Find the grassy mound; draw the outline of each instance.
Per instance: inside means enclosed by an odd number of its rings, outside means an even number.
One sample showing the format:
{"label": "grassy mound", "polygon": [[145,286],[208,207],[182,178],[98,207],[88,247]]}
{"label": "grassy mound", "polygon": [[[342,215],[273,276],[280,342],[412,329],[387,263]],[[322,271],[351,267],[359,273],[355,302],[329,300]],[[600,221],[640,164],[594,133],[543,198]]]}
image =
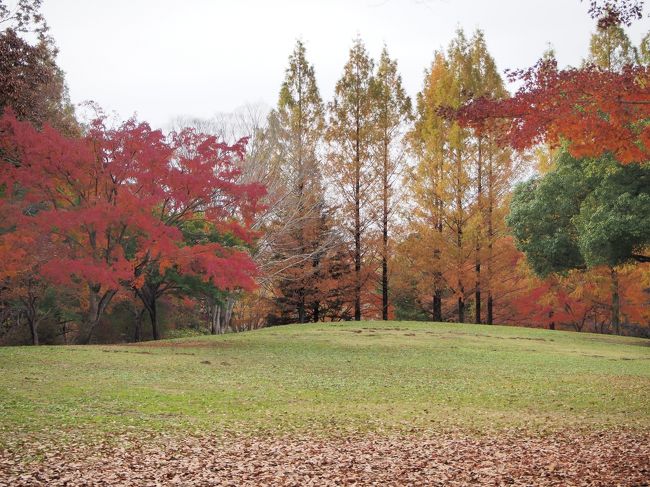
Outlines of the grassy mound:
{"label": "grassy mound", "polygon": [[495,326],[400,322],[364,322],[296,325],[216,337],[201,337],[119,346],[0,347],[0,441],[42,434],[49,436],[73,432],[105,435],[149,431],[153,433],[302,434],[392,433],[460,430],[477,433],[502,430],[546,431],[627,429],[648,431],[650,424],[650,340]]}

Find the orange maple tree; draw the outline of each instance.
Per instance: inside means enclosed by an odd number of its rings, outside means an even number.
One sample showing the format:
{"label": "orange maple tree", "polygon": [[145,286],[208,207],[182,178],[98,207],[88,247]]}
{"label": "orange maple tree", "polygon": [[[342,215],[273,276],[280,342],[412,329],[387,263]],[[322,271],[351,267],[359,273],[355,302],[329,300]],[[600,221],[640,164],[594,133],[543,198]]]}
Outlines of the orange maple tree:
{"label": "orange maple tree", "polygon": [[628,66],[620,72],[608,71],[594,66],[559,70],[555,60],[540,60],[534,67],[509,73],[512,80],[523,84],[513,98],[498,100],[483,98],[476,99],[457,110],[441,109],[447,116],[457,117],[463,124],[479,129],[485,128],[490,120],[499,119],[505,124],[504,140],[516,149],[525,149],[544,142],[554,146],[566,141],[569,150],[574,157],[597,157],[609,151],[622,163],[637,163],[650,160],[650,126],[647,122],[650,117],[650,68],[643,66]]}

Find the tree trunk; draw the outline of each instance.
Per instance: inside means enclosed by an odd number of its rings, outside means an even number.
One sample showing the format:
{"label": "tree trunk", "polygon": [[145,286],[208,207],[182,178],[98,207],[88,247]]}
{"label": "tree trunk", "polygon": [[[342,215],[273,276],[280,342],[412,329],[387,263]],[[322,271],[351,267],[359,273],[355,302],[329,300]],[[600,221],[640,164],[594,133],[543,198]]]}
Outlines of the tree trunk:
{"label": "tree trunk", "polygon": [[588,315],[588,312],[585,312],[580,322],[575,325],[577,333],[578,332],[582,332],[583,329]]}
{"label": "tree trunk", "polygon": [[29,325],[32,341],[32,345],[38,346],[39,344],[39,340],[37,326],[37,322],[34,320],[28,319]]}
{"label": "tree trunk", "polygon": [[361,231],[360,210],[361,186],[360,182],[361,172],[361,158],[360,135],[360,116],[357,109],[356,120],[355,159],[355,172],[354,193],[355,215],[355,225],[354,229],[355,251],[354,256],[355,276],[354,317],[356,321],[361,321]]}
{"label": "tree trunk", "polygon": [[[480,277],[481,269],[480,260],[477,258],[475,265],[476,280],[475,285],[475,323],[481,324],[481,298]],[[479,245],[477,242],[477,247],[476,251],[479,252]]]}
{"label": "tree trunk", "polygon": [[232,296],[228,296],[226,300],[226,306],[224,318],[223,322],[221,324],[221,329],[220,333],[225,333],[230,326],[231,322],[233,309],[235,304],[235,300]]}
{"label": "tree trunk", "polygon": [[615,268],[611,267],[610,269],[611,273],[611,310],[612,324],[614,328],[617,335],[621,335],[620,324],[620,306],[619,285],[618,274]]}
{"label": "tree trunk", "polygon": [[383,212],[382,217],[382,318],[384,321],[388,320],[389,303],[388,298],[389,294],[388,279],[388,202],[389,198],[388,167],[389,158],[388,149],[388,135],[385,131],[384,136],[384,143],[382,185]]}
{"label": "tree trunk", "polygon": [[298,291],[298,320],[299,323],[306,323],[305,297],[305,290],[302,286]]}
{"label": "tree trunk", "polygon": [[478,142],[477,175],[477,203],[480,223],[477,230],[475,246],[475,322],[479,324],[481,323],[481,236],[484,217],[482,198],[482,140],[480,136]]}
{"label": "tree trunk", "polygon": [[465,222],[463,204],[463,193],[461,193],[463,185],[462,171],[463,161],[461,151],[457,149],[456,154],[456,179],[457,177],[455,192],[456,207],[455,211],[458,213],[454,216],[456,229],[457,275],[458,305],[458,319],[459,323],[464,323],[465,319],[464,310],[465,312],[465,292],[463,282],[463,237]]}
{"label": "tree trunk", "polygon": [[86,344],[90,343],[95,329],[101,319],[106,308],[117,291],[115,290],[109,290],[100,295],[100,286],[89,285],[89,304],[87,313],[81,330],[78,339],[78,343],[82,344]]}
{"label": "tree trunk", "polygon": [[442,291],[439,289],[435,289],[433,299],[433,322],[442,322]]}
{"label": "tree trunk", "polygon": [[490,290],[488,290],[487,307],[487,324],[492,325],[493,323],[493,298]]}
{"label": "tree trunk", "polygon": [[[301,223],[298,229],[297,237],[300,256],[303,257],[307,252],[305,241],[305,226],[308,220],[308,212],[305,208],[305,181],[306,177],[305,170],[305,162],[303,156],[303,119],[302,80],[299,75],[298,80],[299,86],[297,95],[298,97],[296,108],[298,112],[297,122],[298,122],[296,138],[297,142],[296,150],[298,175],[297,187],[298,205],[297,213]],[[303,264],[299,264],[301,285],[297,292],[298,298],[297,308],[298,322],[302,324],[306,322],[306,304],[305,300],[306,292],[304,284],[305,284],[306,270]],[[226,316],[226,322],[229,322],[229,317]],[[228,314],[226,309],[226,315]]]}
{"label": "tree trunk", "polygon": [[389,317],[388,287],[388,270],[387,259],[384,255],[382,258],[382,320],[386,321]]}
{"label": "tree trunk", "polygon": [[30,321],[29,326],[29,331],[31,332],[32,338],[32,345],[38,345],[38,331],[36,323]]}
{"label": "tree trunk", "polygon": [[360,237],[360,233],[357,229],[355,232],[355,262],[354,266],[355,270],[354,302],[354,317],[355,321],[360,321],[362,316],[361,311],[361,256]]}
{"label": "tree trunk", "polygon": [[25,309],[25,314],[28,324],[30,331],[32,345],[39,345],[38,328],[38,313],[37,298],[30,292],[27,299],[24,299],[23,302]]}
{"label": "tree trunk", "polygon": [[457,281],[459,295],[458,298],[458,323],[464,323],[465,319],[464,310],[465,312],[465,304],[464,300],[465,292],[464,287],[462,281],[462,245],[463,233],[460,221],[457,228],[457,248],[459,256],[458,257],[458,269],[457,267],[458,277],[457,275],[458,283]]}
{"label": "tree trunk", "polygon": [[142,326],[144,318],[145,309],[142,308],[135,312],[135,319],[134,342],[138,342],[142,341]]}
{"label": "tree trunk", "polygon": [[159,290],[159,285],[153,285],[150,283],[146,283],[140,288],[134,290],[142,302],[149,315],[152,329],[152,336],[154,340],[159,340],[161,337],[159,331],[157,316],[157,299],[159,296],[158,292]]}
{"label": "tree trunk", "polygon": [[222,307],[221,305],[217,305],[216,324],[216,330],[217,334],[222,334],[223,332],[223,326]]}
{"label": "tree trunk", "polygon": [[[355,202],[355,244],[354,263],[355,275],[354,298],[354,318],[357,322],[361,320],[361,246],[360,223],[360,203],[358,195]],[[356,188],[357,192],[359,189],[359,184],[357,179]]]}
{"label": "tree trunk", "polygon": [[216,335],[218,332],[217,323],[217,319],[219,311],[219,307],[217,303],[215,301],[210,307],[210,331],[212,335]]}
{"label": "tree trunk", "polygon": [[89,344],[92,338],[93,332],[99,321],[99,305],[100,299],[97,291],[90,290],[88,309],[86,318],[83,324],[83,328],[80,332],[78,339],[79,344]]}
{"label": "tree trunk", "polygon": [[146,307],[150,318],[152,329],[152,335],[154,340],[158,340],[161,338],[160,336],[157,317],[157,307],[155,294],[150,297],[150,303]]}
{"label": "tree trunk", "polygon": [[[433,322],[442,322],[442,298],[443,278],[441,270],[441,254],[440,245],[442,240],[443,226],[443,210],[442,201],[440,197],[436,194],[436,228],[438,235],[438,242],[435,243],[435,247],[433,252],[435,269],[434,274],[433,316]],[[438,178],[442,178],[442,163],[440,163],[438,167]]]}
{"label": "tree trunk", "polygon": [[488,180],[487,195],[488,199],[487,218],[487,245],[488,249],[487,262],[487,277],[486,281],[487,289],[487,324],[492,325],[493,323],[493,299],[492,290],[493,268],[493,242],[494,238],[493,215],[494,197],[493,192],[494,188],[493,159],[491,153],[488,159]]}

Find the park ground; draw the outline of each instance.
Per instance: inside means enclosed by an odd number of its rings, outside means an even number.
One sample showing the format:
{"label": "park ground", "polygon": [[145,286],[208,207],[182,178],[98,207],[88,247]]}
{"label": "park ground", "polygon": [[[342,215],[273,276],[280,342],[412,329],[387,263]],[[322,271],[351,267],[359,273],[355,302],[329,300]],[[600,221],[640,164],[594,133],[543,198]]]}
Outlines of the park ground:
{"label": "park ground", "polygon": [[237,334],[119,345],[0,348],[0,485],[337,485],[648,485],[650,481],[650,340],[500,326],[371,321],[284,326]]}

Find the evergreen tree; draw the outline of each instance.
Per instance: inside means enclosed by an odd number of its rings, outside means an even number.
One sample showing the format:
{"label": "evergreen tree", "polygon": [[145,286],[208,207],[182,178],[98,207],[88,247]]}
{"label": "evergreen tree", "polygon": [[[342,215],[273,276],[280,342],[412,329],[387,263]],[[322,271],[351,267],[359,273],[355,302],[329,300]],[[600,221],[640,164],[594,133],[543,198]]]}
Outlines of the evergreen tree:
{"label": "evergreen tree", "polygon": [[533,271],[541,276],[570,270],[605,266],[609,268],[611,279],[611,303],[612,323],[619,333],[619,293],[618,272],[621,265],[632,262],[647,263],[650,259],[646,252],[650,243],[650,171],[645,165],[622,165],[610,155],[597,158],[576,159],[564,150],[558,156],[555,170],[539,178],[532,179],[518,186],[515,190],[508,222],[517,241],[517,246],[524,252]]}

